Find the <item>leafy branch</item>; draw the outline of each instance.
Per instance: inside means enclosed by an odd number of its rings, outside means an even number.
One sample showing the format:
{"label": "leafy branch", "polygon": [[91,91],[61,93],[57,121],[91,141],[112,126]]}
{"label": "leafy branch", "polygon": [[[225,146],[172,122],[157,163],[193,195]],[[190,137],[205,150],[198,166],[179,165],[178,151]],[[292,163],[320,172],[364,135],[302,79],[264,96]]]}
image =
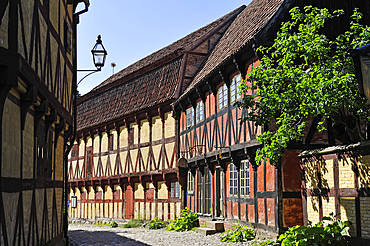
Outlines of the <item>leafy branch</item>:
{"label": "leafy branch", "polygon": [[321,9],[306,5],[303,12],[297,7],[290,10],[291,20],[282,24],[281,29],[277,34],[274,44],[270,47],[259,47],[258,49],[263,55],[261,66],[253,68],[249,78],[241,82],[240,89],[246,96],[236,105],[250,110],[248,116],[242,120],[250,120],[261,126],[269,125],[271,130],[267,130],[259,136],[258,141],[264,146],[257,151],[256,162],[260,163],[263,158],[268,158],[272,164],[278,162],[289,142],[293,140],[301,141],[310,116],[322,116],[322,120],[318,125],[318,131],[325,130],[325,119],[338,116],[349,115],[368,121],[369,106],[364,98],[359,94],[358,87],[355,77],[353,62],[349,52],[353,49],[365,45],[370,41],[370,28],[359,24],[362,16],[356,8],[351,18],[350,29],[333,40],[329,40],[327,36],[320,31],[324,26],[327,20],[336,18],[344,13],[343,9],[331,13],[326,9]]}

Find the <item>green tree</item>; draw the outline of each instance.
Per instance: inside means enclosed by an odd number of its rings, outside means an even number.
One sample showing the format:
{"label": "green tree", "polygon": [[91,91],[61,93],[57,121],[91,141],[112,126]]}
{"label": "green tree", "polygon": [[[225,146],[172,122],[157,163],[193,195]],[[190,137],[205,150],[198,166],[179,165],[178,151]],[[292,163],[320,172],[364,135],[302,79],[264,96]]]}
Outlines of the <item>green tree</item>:
{"label": "green tree", "polygon": [[[365,45],[370,41],[370,29],[360,24],[361,14],[355,9],[351,18],[350,29],[332,41],[324,34],[319,32],[327,20],[334,19],[343,14],[344,10],[338,10],[331,13],[326,9],[321,9],[306,5],[303,12],[297,7],[290,10],[291,20],[283,23],[272,46],[257,48],[263,55],[260,66],[253,69],[248,80],[241,83],[240,90],[247,95],[237,105],[251,110],[250,114],[244,120],[248,119],[261,126],[267,125],[276,126],[274,130],[267,130],[259,136],[258,141],[264,146],[257,151],[256,162],[260,163],[263,158],[268,158],[271,164],[277,163],[289,141],[294,140],[302,141],[303,131],[307,125],[308,116],[323,116],[317,126],[319,131],[325,130],[325,119],[330,118],[334,120],[348,116],[368,121],[369,106],[364,98],[359,94],[357,82],[355,78],[353,62],[349,52],[353,49]],[[250,92],[257,89],[256,94]]]}

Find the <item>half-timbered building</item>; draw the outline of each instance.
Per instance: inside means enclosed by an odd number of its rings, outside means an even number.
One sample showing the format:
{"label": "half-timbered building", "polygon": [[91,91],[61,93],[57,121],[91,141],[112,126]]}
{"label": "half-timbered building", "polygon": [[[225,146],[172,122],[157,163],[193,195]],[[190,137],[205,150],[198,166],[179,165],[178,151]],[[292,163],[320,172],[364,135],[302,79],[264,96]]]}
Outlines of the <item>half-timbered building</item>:
{"label": "half-timbered building", "polygon": [[79,1],[65,0],[22,1],[2,0],[0,4],[0,121],[1,128],[0,140],[0,245],[41,245],[48,243],[55,245],[62,243],[67,233],[63,234],[63,193],[65,181],[63,163],[64,151],[68,137],[71,136],[72,114],[72,99],[74,62],[72,56],[73,17],[74,10]]}
{"label": "half-timbered building", "polygon": [[77,137],[68,165],[71,206],[69,210],[70,219],[89,219],[94,221],[105,218],[114,220],[136,218],[149,220],[157,217],[164,220],[173,219],[179,215],[184,202],[184,182],[180,178],[177,166],[178,152],[178,119],[174,117],[171,104],[185,89],[231,23],[246,6],[242,6],[234,11],[166,47],[131,65],[109,78],[91,91],[78,99],[78,128]]}
{"label": "half-timbered building", "polygon": [[[267,160],[257,166],[254,160],[257,148],[261,146],[255,138],[268,127],[273,130],[273,126],[258,127],[252,122],[240,122],[248,113],[248,109],[241,109],[234,106],[234,102],[243,97],[236,88],[241,79],[246,79],[253,66],[259,66],[260,53],[256,52],[257,47],[271,45],[281,25],[281,21],[287,20],[291,8],[297,6],[302,8],[307,5],[327,8],[331,11],[342,8],[347,13],[335,22],[331,21],[323,30],[330,38],[334,37],[348,29],[349,17],[356,6],[362,12],[367,13],[365,2],[359,1],[334,2],[332,1],[254,0],[239,14],[225,32],[185,91],[174,103],[174,112],[179,118],[179,155],[188,170],[187,183],[186,206],[201,216],[202,220],[218,219],[223,220],[230,226],[233,221],[252,223],[255,227],[262,228],[277,233],[284,231],[287,227],[307,223],[307,218],[323,216],[323,193],[317,194],[317,189],[308,195],[305,189],[304,174],[298,154],[303,150],[336,145],[330,119],[324,123],[329,131],[318,133],[316,128],[321,116],[310,119],[302,142],[291,142],[286,149],[280,162],[270,166]],[[310,202],[319,197],[320,202],[309,203],[306,196],[311,194]],[[328,215],[331,207],[327,206],[324,215]],[[340,210],[331,209],[336,213]],[[338,203],[327,203],[333,205]]]}

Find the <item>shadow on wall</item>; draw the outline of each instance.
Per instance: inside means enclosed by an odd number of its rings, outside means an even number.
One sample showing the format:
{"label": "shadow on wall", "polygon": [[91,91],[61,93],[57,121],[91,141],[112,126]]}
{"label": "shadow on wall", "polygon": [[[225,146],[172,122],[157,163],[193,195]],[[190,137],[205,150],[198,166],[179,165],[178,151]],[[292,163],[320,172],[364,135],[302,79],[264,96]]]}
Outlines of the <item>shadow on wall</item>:
{"label": "shadow on wall", "polygon": [[[108,231],[96,231],[76,230],[72,230],[68,232],[70,242],[70,245],[74,246],[81,245],[125,245],[146,246],[150,245],[135,240],[118,234],[114,232]],[[119,232],[124,235],[125,231],[120,231]]]}

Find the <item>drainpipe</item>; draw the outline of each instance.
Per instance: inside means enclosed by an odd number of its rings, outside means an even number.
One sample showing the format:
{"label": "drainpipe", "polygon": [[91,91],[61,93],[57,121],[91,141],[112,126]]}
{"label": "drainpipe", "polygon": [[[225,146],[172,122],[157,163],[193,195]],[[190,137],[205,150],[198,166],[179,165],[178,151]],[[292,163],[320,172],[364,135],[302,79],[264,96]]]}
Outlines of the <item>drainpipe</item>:
{"label": "drainpipe", "polygon": [[77,120],[77,111],[76,113],[77,107],[77,25],[79,22],[79,15],[80,15],[88,11],[89,4],[89,0],[78,0],[73,3],[73,7],[74,11],[79,3],[82,2],[85,4],[85,9],[73,14],[73,40],[72,44],[73,66],[73,77],[72,81],[73,101],[73,133],[72,137],[69,141],[69,145],[65,143],[64,162],[64,178],[65,184],[64,191],[64,208],[65,212],[63,215],[63,223],[64,237],[66,241],[66,245],[69,245],[68,230],[68,156],[70,152],[76,138]]}

